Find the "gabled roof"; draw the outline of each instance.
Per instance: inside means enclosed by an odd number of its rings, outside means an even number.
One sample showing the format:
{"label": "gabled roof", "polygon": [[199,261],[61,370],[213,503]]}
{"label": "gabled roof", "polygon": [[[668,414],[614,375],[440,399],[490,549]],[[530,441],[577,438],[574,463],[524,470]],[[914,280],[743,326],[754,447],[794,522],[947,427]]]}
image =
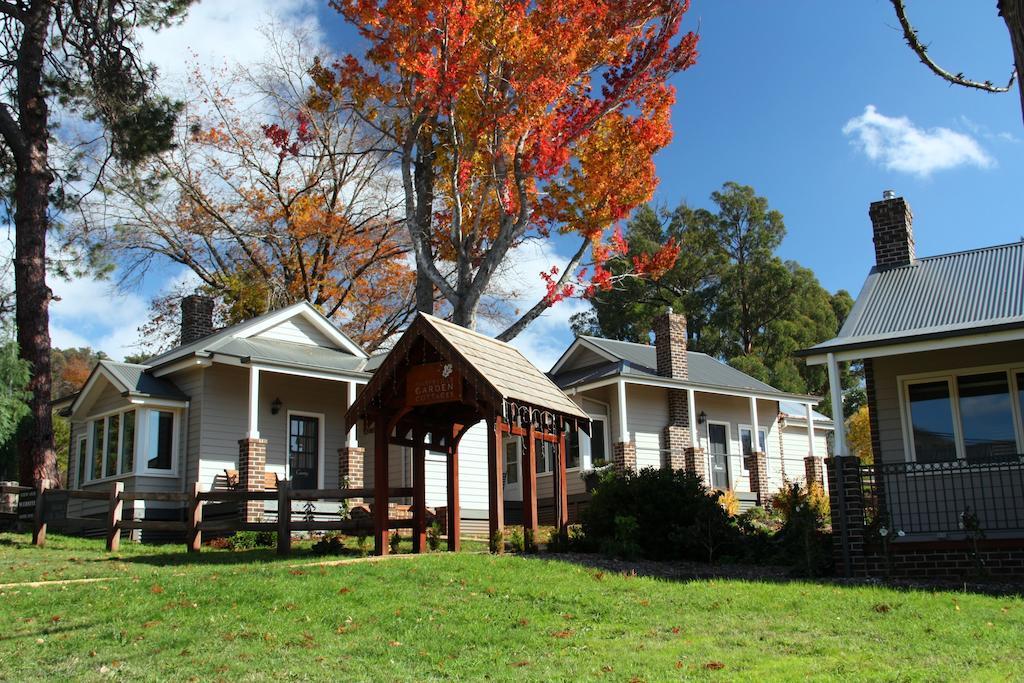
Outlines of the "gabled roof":
{"label": "gabled roof", "polygon": [[1024,327],[1024,242],[1013,243],[917,259],[908,265],[882,270],[872,269],[850,314],[837,337],[806,350],[800,355],[810,355],[932,338],[951,337],[981,332]]}
{"label": "gabled roof", "polygon": [[[293,354],[298,360],[316,357],[316,361],[324,364],[322,369],[341,370],[359,370],[362,366],[351,359],[365,360],[368,356],[359,345],[349,338],[333,324],[314,306],[305,301],[297,303],[220,330],[189,344],[183,345],[147,360],[146,366],[155,367],[195,355],[207,356],[214,353],[290,364]],[[308,353],[292,347],[301,347],[306,345],[277,340],[260,340],[252,337],[298,315],[315,325],[320,332],[337,344],[337,349],[312,346],[307,348],[330,352],[317,355],[316,351]]]}
{"label": "gabled roof", "polygon": [[147,373],[147,366],[106,360],[101,360],[93,370],[81,391],[74,395],[70,408],[72,412],[78,408],[82,401],[94,387],[99,377],[104,377],[125,397],[166,399],[176,401],[186,401],[190,398],[170,381],[164,378],[157,378]]}
{"label": "gabled roof", "polygon": [[365,416],[371,403],[390,390],[388,383],[404,361],[403,356],[418,338],[422,338],[444,356],[453,357],[462,363],[474,376],[472,380],[480,383],[493,393],[495,400],[526,404],[581,420],[589,424],[589,417],[577,404],[570,399],[543,373],[530,363],[520,351],[506,343],[424,313],[418,313],[415,319],[376,370],[368,385],[359,395],[347,414],[349,424]]}
{"label": "gabled roof", "polygon": [[[806,421],[806,413],[805,404],[791,401],[780,401],[779,406],[779,411],[791,420],[802,421]],[[830,427],[834,424],[831,418],[819,412],[812,410],[812,416],[816,425],[824,427]]]}
{"label": "gabled roof", "polygon": [[[722,389],[773,397],[818,401],[814,398],[780,391],[704,353],[687,350],[688,380],[681,380],[664,377],[658,374],[656,348],[652,345],[586,336],[579,336],[554,367],[551,377],[563,390],[614,377],[636,377],[684,387]],[[578,348],[588,348],[603,357],[610,357],[609,361],[573,370],[556,372]]]}

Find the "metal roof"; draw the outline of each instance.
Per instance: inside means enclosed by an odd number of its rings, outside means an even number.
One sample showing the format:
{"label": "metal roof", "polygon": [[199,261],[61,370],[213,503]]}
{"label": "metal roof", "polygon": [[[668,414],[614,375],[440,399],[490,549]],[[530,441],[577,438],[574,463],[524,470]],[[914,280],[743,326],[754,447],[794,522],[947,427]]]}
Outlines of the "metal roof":
{"label": "metal roof", "polygon": [[1024,326],[1024,242],[1009,244],[917,259],[909,265],[882,270],[872,269],[850,314],[837,337],[804,351],[802,355],[873,345],[877,343],[909,341],[916,337],[953,336],[994,328]]}
{"label": "metal roof", "polygon": [[114,378],[115,382],[121,385],[119,388],[130,395],[163,398],[175,400],[188,400],[188,396],[168,380],[147,374],[148,367],[141,365],[124,363],[107,360],[98,362]]}
{"label": "metal roof", "polygon": [[253,338],[228,338],[219,340],[207,349],[212,352],[240,358],[252,362],[304,367],[326,371],[337,371],[356,374],[365,374],[366,359],[356,357],[343,350],[277,340]]}
{"label": "metal roof", "polygon": [[[586,336],[579,338],[618,359],[580,369],[562,372],[552,376],[556,384],[565,389],[616,376],[634,376],[669,380],[656,372],[657,362],[656,348],[652,345]],[[704,353],[687,350],[688,380],[676,380],[682,385],[705,386],[782,397],[794,397],[798,395],[781,391],[726,364]]]}
{"label": "metal roof", "polygon": [[422,319],[449,342],[462,356],[475,369],[506,399],[516,400],[587,419],[587,415],[579,406],[565,395],[554,382],[538,369],[517,349],[506,343],[441,319],[421,313]]}
{"label": "metal roof", "polygon": [[[801,420],[806,420],[806,412],[805,405],[797,402],[789,401],[780,401],[779,406],[779,412],[792,419]],[[834,424],[831,418],[819,412],[812,410],[812,414],[815,424],[821,423],[823,427]]]}

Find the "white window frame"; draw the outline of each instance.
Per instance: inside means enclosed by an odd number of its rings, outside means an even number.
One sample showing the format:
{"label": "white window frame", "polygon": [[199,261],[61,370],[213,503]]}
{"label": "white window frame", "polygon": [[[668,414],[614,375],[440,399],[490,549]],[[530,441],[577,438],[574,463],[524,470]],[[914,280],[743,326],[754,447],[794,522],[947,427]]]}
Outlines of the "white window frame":
{"label": "white window frame", "polygon": [[[317,483],[315,488],[323,488],[325,484],[325,414],[298,410],[287,410],[284,431],[285,437],[284,452],[284,465],[285,479],[291,481],[290,464],[290,422],[292,416],[318,418],[318,448]],[[411,464],[412,450],[408,448],[408,457],[410,468],[408,481],[412,481]],[[406,455],[405,448],[402,455]]]}
{"label": "white window frame", "polygon": [[[86,474],[91,471],[89,456],[90,454],[89,445],[88,422],[86,428],[86,433],[78,436],[76,440],[75,460],[76,474],[76,482],[77,488],[81,488],[83,484],[88,481]],[[81,450],[84,449],[84,463],[83,461]]]}
{"label": "white window frame", "polygon": [[[153,405],[155,406],[137,407],[136,424],[136,431],[135,474],[155,477],[178,478],[180,447],[180,438],[182,414],[181,409],[174,407]],[[149,455],[144,446],[149,440],[150,412],[170,412],[173,416],[172,426],[171,467],[167,469],[152,469],[148,467]],[[143,417],[140,421],[140,413]]]}
{"label": "white window frame", "polygon": [[1024,366],[1019,363],[980,366],[910,374],[897,376],[900,418],[904,450],[904,458],[906,462],[917,463],[911,420],[912,415],[909,397],[909,387],[916,384],[929,383],[945,380],[949,390],[954,432],[954,441],[957,457],[955,462],[962,463],[966,462],[966,450],[963,438],[963,427],[959,404],[960,398],[957,379],[962,376],[989,373],[1004,372],[1007,376],[1017,453],[1024,453],[1024,419],[1019,398],[1020,388],[1017,379],[1017,373],[1024,373]]}
{"label": "white window frame", "polygon": [[[611,408],[609,403],[586,396],[582,400],[602,407],[603,413],[596,410],[587,410],[586,405],[582,406],[590,419],[602,421],[603,426],[602,430],[604,438],[606,463],[611,461]],[[567,469],[567,471],[585,471],[593,469],[593,456],[591,442],[591,436],[584,433],[580,430],[578,434],[580,450],[579,466]]]}
{"label": "white window frame", "polygon": [[[141,446],[139,435],[139,414],[146,409],[135,405],[131,405],[85,417],[84,422],[86,433],[85,438],[87,442],[88,464],[87,471],[88,477],[79,477],[79,486],[88,483],[98,483],[118,480],[138,474],[139,453]],[[131,471],[122,471],[122,444],[124,437],[124,414],[134,411],[136,413],[135,442],[135,468]],[[109,446],[106,442],[106,437],[108,433],[109,419],[115,415],[119,416],[118,423],[115,475],[106,476],[108,460]],[[94,430],[93,425],[97,422],[101,422],[104,441],[103,445],[100,477],[92,477],[92,459],[94,440]]]}
{"label": "white window frame", "polygon": [[[743,474],[749,476],[749,471],[745,459],[746,455],[742,450],[742,432],[745,430],[752,433],[752,426],[748,424],[739,424],[737,434]],[[764,434],[764,452],[767,460],[768,458],[768,436],[769,430],[767,427],[758,425],[758,435]],[[760,441],[758,441],[756,446],[760,446]],[[754,445],[752,440],[752,446]]]}

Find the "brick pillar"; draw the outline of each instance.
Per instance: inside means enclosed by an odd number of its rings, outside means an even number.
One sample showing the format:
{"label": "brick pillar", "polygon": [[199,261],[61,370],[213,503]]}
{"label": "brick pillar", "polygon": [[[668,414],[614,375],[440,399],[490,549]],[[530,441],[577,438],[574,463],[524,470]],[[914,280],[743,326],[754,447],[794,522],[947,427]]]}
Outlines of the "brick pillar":
{"label": "brick pillar", "polygon": [[686,390],[669,389],[667,393],[668,407],[668,424],[663,431],[664,449],[668,452],[663,465],[674,470],[685,469],[686,450],[692,446],[692,434],[689,421],[688,396]]}
{"label": "brick pillar", "polygon": [[623,473],[627,471],[636,471],[636,446],[634,442],[615,442],[613,445],[613,455],[612,460],[613,466],[616,472]]}
{"label": "brick pillar", "polygon": [[[261,491],[265,489],[266,455],[267,439],[258,439],[247,438],[239,440],[239,489],[246,491]],[[257,522],[262,521],[264,509],[264,501],[247,501],[244,505],[244,522]]]}
{"label": "brick pillar", "polygon": [[812,484],[816,484],[824,489],[825,484],[824,469],[824,460],[816,456],[806,456],[804,459],[806,483],[809,488]]}
{"label": "brick pillar", "polygon": [[769,494],[768,474],[767,467],[767,457],[765,453],[761,452],[755,452],[743,458],[749,474],[751,492],[756,493],[758,505],[765,505]]}
{"label": "brick pillar", "polygon": [[[365,449],[358,447],[343,447],[338,450],[339,459],[338,482],[339,488],[364,488],[364,461]],[[348,501],[349,507],[363,504],[363,498],[353,498]]]}
{"label": "brick pillar", "polygon": [[704,449],[697,447],[688,447],[685,452],[685,457],[684,466],[687,472],[695,474],[701,478],[705,485],[709,485],[707,473],[707,462]]}
{"label": "brick pillar", "polygon": [[[825,465],[829,473],[828,480],[833,533],[834,551],[837,574],[855,576],[866,576],[865,550],[864,546],[865,534],[864,499],[859,460],[851,456],[826,458]],[[849,567],[845,567],[848,559]]]}

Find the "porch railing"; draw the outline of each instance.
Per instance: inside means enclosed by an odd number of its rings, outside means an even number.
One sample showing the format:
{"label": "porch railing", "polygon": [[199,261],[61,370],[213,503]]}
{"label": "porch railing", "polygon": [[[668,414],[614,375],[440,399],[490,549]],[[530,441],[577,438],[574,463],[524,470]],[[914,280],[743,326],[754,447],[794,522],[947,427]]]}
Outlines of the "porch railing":
{"label": "porch railing", "polygon": [[962,461],[931,463],[886,463],[861,466],[861,478],[864,488],[865,516],[867,525],[885,526],[896,535],[956,535],[978,533],[1024,531],[1024,455],[986,461]]}

